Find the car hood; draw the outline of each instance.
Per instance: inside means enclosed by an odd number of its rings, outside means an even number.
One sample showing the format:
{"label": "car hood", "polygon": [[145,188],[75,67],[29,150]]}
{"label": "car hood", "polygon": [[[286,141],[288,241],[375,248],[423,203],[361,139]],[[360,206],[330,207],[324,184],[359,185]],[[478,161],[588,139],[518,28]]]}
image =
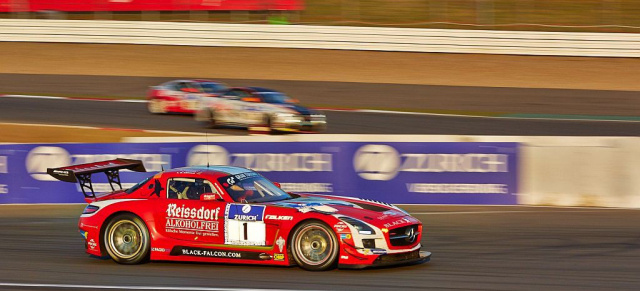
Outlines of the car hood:
{"label": "car hood", "polygon": [[296,209],[300,212],[316,212],[339,217],[346,216],[357,219],[376,226],[388,228],[408,224],[418,223],[420,222],[404,211],[390,204],[381,202],[356,198],[306,194],[302,196],[300,193],[300,197],[288,200],[271,203],[272,205]]}
{"label": "car hood", "polygon": [[302,115],[307,115],[316,114],[318,113],[314,110],[310,109],[300,105],[285,103],[272,103],[275,105],[284,109],[288,109],[296,112]]}

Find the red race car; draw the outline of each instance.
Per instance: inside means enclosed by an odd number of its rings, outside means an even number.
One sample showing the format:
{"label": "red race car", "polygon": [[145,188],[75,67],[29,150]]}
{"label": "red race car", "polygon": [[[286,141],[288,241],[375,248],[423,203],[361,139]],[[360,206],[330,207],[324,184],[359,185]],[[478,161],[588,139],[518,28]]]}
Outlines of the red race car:
{"label": "red race car", "polygon": [[256,264],[266,264],[284,266],[297,265],[308,270],[325,270],[336,267],[345,268],[359,268],[429,261],[431,253],[421,251],[422,223],[404,211],[390,204],[356,198],[287,193],[258,173],[244,168],[225,166],[187,167],[161,172],[145,179],[130,189],[99,195],[94,194],[91,178],[92,174],[104,172],[113,190],[120,185],[119,170],[145,171],[142,161],[122,159],[50,169],[47,173],[62,181],[79,183],[88,203],[79,220],[79,229],[85,240],[86,252],[98,256],[109,256],[120,264],[136,264],[150,260]]}
{"label": "red race car", "polygon": [[151,87],[148,92],[148,111],[154,114],[176,113],[193,114],[199,109],[202,97],[217,97],[227,89],[226,85],[221,83],[208,80],[197,79],[195,80],[177,80],[166,82],[160,85]]}

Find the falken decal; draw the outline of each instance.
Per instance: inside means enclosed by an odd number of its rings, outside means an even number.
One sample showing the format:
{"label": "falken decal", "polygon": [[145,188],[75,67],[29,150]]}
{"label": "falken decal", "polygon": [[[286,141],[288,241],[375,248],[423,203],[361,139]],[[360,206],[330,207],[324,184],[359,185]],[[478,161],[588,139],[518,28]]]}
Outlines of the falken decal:
{"label": "falken decal", "polygon": [[293,220],[293,216],[277,215],[267,215],[266,214],[265,219],[270,220],[280,220],[289,221]]}

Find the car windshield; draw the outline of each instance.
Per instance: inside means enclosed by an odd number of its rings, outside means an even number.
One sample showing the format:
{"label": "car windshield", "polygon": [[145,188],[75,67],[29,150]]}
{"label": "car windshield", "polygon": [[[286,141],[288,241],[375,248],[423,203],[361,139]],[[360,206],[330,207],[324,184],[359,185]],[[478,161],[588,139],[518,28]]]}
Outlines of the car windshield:
{"label": "car windshield", "polygon": [[203,83],[199,83],[199,84],[202,88],[204,92],[209,93],[219,93],[227,89],[227,87],[225,85],[213,82],[201,82]]}
{"label": "car windshield", "polygon": [[246,172],[239,174],[223,177],[218,179],[218,181],[235,202],[245,203],[268,202],[285,200],[293,197],[276,186],[270,181],[259,174],[254,172]]}
{"label": "car windshield", "polygon": [[262,92],[258,93],[263,97],[265,103],[280,103],[278,104],[285,103],[294,103],[292,98],[289,97],[279,92]]}
{"label": "car windshield", "polygon": [[137,184],[130,188],[124,191],[128,194],[132,193],[147,183],[152,177],[153,176],[149,176]]}

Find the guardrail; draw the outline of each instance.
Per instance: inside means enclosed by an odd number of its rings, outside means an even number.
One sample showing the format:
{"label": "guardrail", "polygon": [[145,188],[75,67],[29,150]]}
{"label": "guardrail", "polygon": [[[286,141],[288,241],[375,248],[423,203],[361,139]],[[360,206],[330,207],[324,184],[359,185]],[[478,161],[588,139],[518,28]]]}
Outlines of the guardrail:
{"label": "guardrail", "polygon": [[539,55],[601,57],[640,57],[640,34],[630,33],[579,33],[467,30],[352,27],[278,25],[231,24],[118,21],[46,20],[15,19],[13,20],[0,20],[0,41],[31,42],[100,43],[167,45],[213,46],[322,49],[420,52]]}

